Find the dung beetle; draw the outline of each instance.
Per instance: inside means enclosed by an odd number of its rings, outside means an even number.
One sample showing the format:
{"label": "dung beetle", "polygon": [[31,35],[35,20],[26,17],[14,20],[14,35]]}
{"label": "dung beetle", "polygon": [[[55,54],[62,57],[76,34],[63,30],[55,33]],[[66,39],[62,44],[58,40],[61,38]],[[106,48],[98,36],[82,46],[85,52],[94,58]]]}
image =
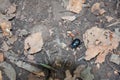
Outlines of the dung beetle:
{"label": "dung beetle", "polygon": [[76,38],[77,39],[74,39],[70,45],[71,48],[74,49],[72,48],[77,48],[80,44],[81,46],[82,41],[81,43],[80,39]]}

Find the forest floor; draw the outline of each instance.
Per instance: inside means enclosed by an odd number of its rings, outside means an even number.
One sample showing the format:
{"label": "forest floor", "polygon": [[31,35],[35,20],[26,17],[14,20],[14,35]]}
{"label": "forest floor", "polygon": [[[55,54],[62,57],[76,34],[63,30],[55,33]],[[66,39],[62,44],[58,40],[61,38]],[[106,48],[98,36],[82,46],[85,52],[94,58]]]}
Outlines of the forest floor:
{"label": "forest floor", "polygon": [[[0,80],[120,80],[120,0],[1,0],[0,3]],[[73,42],[76,38],[81,41],[78,43]]]}

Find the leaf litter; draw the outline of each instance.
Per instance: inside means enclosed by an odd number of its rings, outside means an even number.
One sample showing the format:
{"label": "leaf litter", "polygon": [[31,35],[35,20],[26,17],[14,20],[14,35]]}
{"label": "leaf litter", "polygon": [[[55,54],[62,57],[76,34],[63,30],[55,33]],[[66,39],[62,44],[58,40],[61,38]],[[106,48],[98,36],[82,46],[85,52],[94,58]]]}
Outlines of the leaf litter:
{"label": "leaf litter", "polygon": [[96,25],[95,27],[91,27],[93,28],[87,30],[83,36],[83,40],[85,45],[87,49],[86,53],[84,54],[86,55],[85,58],[87,60],[91,60],[91,59],[96,57],[97,55],[97,58],[95,62],[97,63],[101,63],[104,62],[105,58],[105,57],[108,53],[114,49],[116,49],[118,47],[120,39],[119,38],[115,33],[109,30],[102,29],[97,27]]}
{"label": "leaf litter", "polygon": [[[104,61],[105,57],[108,53],[111,50],[116,48],[117,46],[117,40],[115,35],[113,36],[114,33],[110,31],[109,30],[106,36],[106,32],[104,36],[107,37],[109,36],[109,40],[107,38],[107,40],[101,40],[101,38],[97,39],[95,38],[97,40],[92,43],[89,42],[92,40],[88,40],[90,41],[86,43],[86,49],[87,47],[86,55],[85,59],[88,60],[89,60],[97,56],[97,58],[96,62],[102,61],[100,63]],[[32,34],[26,38],[25,42],[25,46],[24,48],[28,53],[33,54],[38,52],[41,51],[43,44],[43,40],[40,40],[40,46],[38,43],[37,46],[38,44],[37,48],[35,43],[38,42],[39,44],[39,40],[34,40],[39,35],[35,35],[34,34],[36,33],[34,33]],[[68,80],[75,80],[75,77],[80,77],[81,75],[83,79],[86,80],[93,80],[94,78],[95,77],[91,74],[90,70],[92,69],[89,67],[88,67],[82,71],[79,67],[79,65],[74,72],[74,76],[73,77],[68,69],[66,72],[66,77],[69,77],[65,79]],[[67,9],[75,13],[80,13],[80,12],[82,9],[83,5],[85,2],[85,0],[69,0],[69,6],[68,4]],[[25,69],[31,72],[33,71],[30,69],[34,69],[33,66],[18,60],[15,60],[18,58],[13,57],[9,57],[11,61],[12,62],[17,65],[17,66]],[[9,22],[7,19],[5,23],[4,23],[3,27],[1,27],[2,30],[4,35],[6,36],[11,34],[11,31],[10,31],[12,27],[11,28],[11,24],[8,28],[7,26]],[[93,11],[92,9],[91,9],[93,13],[97,15],[101,15],[105,13],[105,10],[100,8],[100,4],[96,4],[95,3]],[[13,5],[9,7],[7,12],[7,16],[13,16],[11,17],[7,17],[5,18],[10,19],[14,17],[16,15],[14,14],[16,11],[16,5]],[[72,21],[76,19],[76,17],[72,16],[64,16],[63,19]],[[112,21],[112,17],[106,17],[108,21],[108,22]],[[104,30],[103,33],[99,33],[99,35],[101,36],[99,37],[103,36]],[[96,29],[96,32],[93,31],[93,33],[96,33],[98,34]],[[35,72],[38,68],[35,67]],[[33,57],[30,56],[32,60],[33,60]],[[50,67],[48,66],[43,64],[43,66],[45,66]],[[13,45],[14,41],[14,39],[12,43]],[[95,12],[98,10],[98,13]],[[28,66],[32,66],[33,67],[28,67]],[[44,75],[42,72],[41,75]],[[93,36],[95,37],[98,35]],[[29,39],[27,38],[32,37]],[[87,40],[90,39],[89,37]],[[104,49],[102,48],[103,46],[104,48]],[[95,48],[96,50],[96,51],[94,50]],[[96,7],[97,9],[94,8]],[[103,30],[105,29],[100,29]],[[111,47],[109,46],[112,45]],[[5,50],[6,51],[9,49]],[[3,24],[2,22],[1,24]],[[87,35],[89,35],[88,33]],[[33,37],[32,35],[34,35]],[[104,37],[103,39],[105,39]],[[108,40],[108,42],[106,41]],[[105,42],[105,46],[104,44]],[[116,39],[113,39],[114,38]],[[16,39],[15,40],[16,42]],[[64,46],[63,47],[64,49]],[[99,30],[98,31],[99,32]]]}
{"label": "leaf litter", "polygon": [[6,36],[11,36],[12,34],[11,30],[12,28],[11,22],[9,20],[15,17],[16,15],[15,16],[16,9],[16,5],[15,4],[5,3],[8,2],[10,1],[5,0],[5,2],[3,0],[4,3],[2,4],[11,4],[6,8],[4,7],[0,10],[3,10],[3,12],[7,11],[6,12],[5,14],[0,13],[0,27],[2,30],[3,35]]}
{"label": "leaf litter", "polygon": [[105,16],[107,20],[107,22],[111,22],[114,18],[110,16]]}
{"label": "leaf litter", "polygon": [[95,2],[91,8],[91,12],[96,15],[101,15],[105,13],[106,12],[102,7],[101,9],[101,4],[103,3],[99,3],[97,2],[96,4]]}
{"label": "leaf litter", "polygon": [[37,33],[34,33],[29,36],[25,39],[24,46],[25,52],[26,50],[29,54],[33,54],[40,51],[41,50],[43,45],[43,41],[42,34],[39,32],[35,32]]}
{"label": "leaf litter", "polygon": [[83,5],[86,1],[87,0],[85,0],[69,0],[69,3],[67,7],[67,10],[71,11],[78,14],[78,12],[79,14],[82,9]]}
{"label": "leaf litter", "polygon": [[10,31],[12,27],[10,22],[9,21],[5,21],[5,20],[1,22],[0,21],[0,26],[2,30],[4,36],[9,36],[10,35],[11,36],[12,35],[11,31]]}

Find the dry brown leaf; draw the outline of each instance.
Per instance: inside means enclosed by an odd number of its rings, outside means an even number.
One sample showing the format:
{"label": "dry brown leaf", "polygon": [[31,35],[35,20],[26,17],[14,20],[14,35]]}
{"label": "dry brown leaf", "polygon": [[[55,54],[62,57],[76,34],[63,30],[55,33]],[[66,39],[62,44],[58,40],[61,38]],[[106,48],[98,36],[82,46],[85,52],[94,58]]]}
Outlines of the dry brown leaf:
{"label": "dry brown leaf", "polygon": [[114,18],[110,16],[106,16],[107,22],[111,22]]}
{"label": "dry brown leaf", "polygon": [[89,48],[88,48],[86,52],[86,56],[85,59],[88,60],[92,59],[93,58],[98,55],[101,50],[97,47],[91,47]]}
{"label": "dry brown leaf", "polygon": [[75,13],[80,13],[81,9],[82,11],[83,2],[84,4],[86,0],[69,0],[69,3],[67,7],[67,10],[69,10]]}
{"label": "dry brown leaf", "polygon": [[92,27],[91,29],[87,30],[83,36],[83,38],[85,45],[87,49],[86,54],[85,52],[86,56],[85,59],[88,60],[89,60],[97,56],[97,58],[96,63],[100,63],[104,62],[105,58],[106,55],[112,50],[117,48],[119,44],[119,40],[120,41],[118,36],[114,33],[109,30],[105,30],[97,27]]}
{"label": "dry brown leaf", "polygon": [[0,80],[4,80],[2,78],[2,71],[0,69]]}
{"label": "dry brown leaf", "polygon": [[96,15],[101,15],[105,13],[106,11],[105,10],[100,8],[101,3],[100,5],[100,3],[96,3],[92,5],[94,6],[91,7],[91,12]]}
{"label": "dry brown leaf", "polygon": [[12,34],[10,30],[11,30],[12,26],[11,28],[11,23],[8,21],[4,21],[0,23],[0,26],[2,30],[4,36],[8,36]]}
{"label": "dry brown leaf", "polygon": [[98,11],[100,8],[100,3],[94,3],[91,9],[92,13],[93,12],[97,9]]}
{"label": "dry brown leaf", "polygon": [[0,62],[3,62],[4,60],[4,54],[2,53],[0,53]]}
{"label": "dry brown leaf", "polygon": [[42,49],[43,43],[43,39],[40,32],[36,32],[38,33],[34,33],[29,36],[25,39],[24,46],[25,51],[28,51],[28,53],[33,54],[40,51]]}
{"label": "dry brown leaf", "polygon": [[95,62],[96,63],[101,63],[105,61],[105,58],[108,52],[104,53],[100,53],[98,57],[97,55],[97,58]]}
{"label": "dry brown leaf", "polygon": [[104,9],[100,9],[99,12],[100,15],[104,14],[106,11]]}
{"label": "dry brown leaf", "polygon": [[75,36],[72,31],[67,31],[67,35],[70,37],[74,38]]}
{"label": "dry brown leaf", "polygon": [[11,5],[8,9],[7,14],[12,14],[16,12],[16,5],[15,4]]}
{"label": "dry brown leaf", "polygon": [[11,19],[15,17],[16,15],[15,11],[16,13],[16,6],[17,5],[13,4],[7,9],[7,12],[6,17],[9,19]]}

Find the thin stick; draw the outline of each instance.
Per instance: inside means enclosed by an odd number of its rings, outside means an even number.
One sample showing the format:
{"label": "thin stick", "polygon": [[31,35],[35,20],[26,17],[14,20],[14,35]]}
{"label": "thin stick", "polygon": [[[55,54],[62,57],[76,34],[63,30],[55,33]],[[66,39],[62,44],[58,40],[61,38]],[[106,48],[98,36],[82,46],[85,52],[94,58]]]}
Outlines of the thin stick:
{"label": "thin stick", "polygon": [[117,21],[107,26],[108,27],[110,27],[116,25],[120,23],[120,21]]}
{"label": "thin stick", "polygon": [[25,60],[21,59],[25,62],[27,62],[33,64],[39,65],[45,68],[55,71],[57,71],[57,69],[55,69],[47,64],[46,64],[39,62],[31,62],[28,60],[27,60],[23,59]]}

